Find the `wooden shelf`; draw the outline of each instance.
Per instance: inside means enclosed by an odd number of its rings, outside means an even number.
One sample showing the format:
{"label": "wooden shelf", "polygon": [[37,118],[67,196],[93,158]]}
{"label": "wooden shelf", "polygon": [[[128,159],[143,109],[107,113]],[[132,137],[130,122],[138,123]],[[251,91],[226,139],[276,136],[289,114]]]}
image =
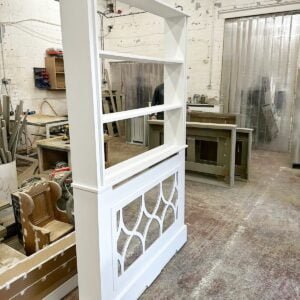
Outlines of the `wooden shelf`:
{"label": "wooden shelf", "polygon": [[130,119],[147,115],[150,115],[155,113],[173,110],[177,109],[181,109],[182,107],[181,105],[173,104],[171,105],[160,105],[149,107],[119,112],[106,114],[103,115],[102,118],[104,124],[123,120]]}
{"label": "wooden shelf", "polygon": [[121,53],[110,51],[100,51],[99,56],[100,54],[100,57],[105,59],[122,60],[132,61],[145,63],[164,64],[182,64],[184,60],[174,59],[164,59],[160,58],[137,55],[136,55],[125,53]]}
{"label": "wooden shelf", "polygon": [[65,90],[64,61],[62,57],[56,57],[52,56],[54,57],[45,57],[45,63],[46,69],[49,75],[49,80],[51,88],[49,89],[54,91],[57,90]]}
{"label": "wooden shelf", "polygon": [[172,145],[171,146],[167,145],[163,145],[153,149],[141,154],[130,159],[120,163],[105,170],[105,184],[112,186],[116,184],[126,180],[135,175],[143,171],[152,166],[153,166],[174,155],[186,148],[186,145],[182,146]]}

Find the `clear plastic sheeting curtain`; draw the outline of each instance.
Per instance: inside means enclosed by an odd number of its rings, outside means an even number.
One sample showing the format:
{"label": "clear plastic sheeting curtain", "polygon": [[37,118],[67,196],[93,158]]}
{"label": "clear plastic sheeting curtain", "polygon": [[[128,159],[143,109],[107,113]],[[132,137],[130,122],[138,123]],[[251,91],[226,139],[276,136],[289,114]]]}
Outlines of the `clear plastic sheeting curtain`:
{"label": "clear plastic sheeting curtain", "polygon": [[229,20],[225,22],[225,27],[223,61],[221,93],[221,100],[224,106],[224,112],[235,113],[239,115],[239,126],[244,127],[254,128],[254,144],[255,148],[277,151],[288,152],[290,147],[291,121],[295,98],[295,85],[299,50],[300,14],[292,14],[268,15]]}
{"label": "clear plastic sheeting curtain", "polygon": [[126,62],[113,62],[110,64],[112,77],[112,82],[113,88],[121,92],[125,95],[126,102],[125,106],[126,110],[147,107],[152,100],[152,98],[155,88],[164,81],[164,72],[163,65],[155,64],[138,63]]}
{"label": "clear plastic sheeting curtain", "polygon": [[[153,94],[156,87],[160,84],[164,82],[164,66],[159,64],[127,62],[111,62],[110,66],[113,88],[125,95],[125,110],[148,107],[152,101]],[[147,145],[147,135],[144,117],[139,117],[126,121],[126,139],[128,143],[142,144]]]}

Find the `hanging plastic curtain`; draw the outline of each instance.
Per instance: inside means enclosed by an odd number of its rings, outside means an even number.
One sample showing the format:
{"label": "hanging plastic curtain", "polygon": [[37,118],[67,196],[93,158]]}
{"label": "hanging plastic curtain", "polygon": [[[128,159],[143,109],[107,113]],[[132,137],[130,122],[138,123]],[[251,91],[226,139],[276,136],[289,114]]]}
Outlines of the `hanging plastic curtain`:
{"label": "hanging plastic curtain", "polygon": [[227,20],[225,25],[221,96],[225,112],[235,113],[239,115],[239,122],[241,127],[254,128],[254,147],[261,149],[285,152],[289,151],[291,131],[291,121],[295,98],[295,85],[299,52],[300,22],[300,14],[278,14]]}
{"label": "hanging plastic curtain", "polygon": [[[112,62],[110,66],[113,82],[113,88],[122,92],[125,96],[125,110],[148,107],[151,102],[155,88],[164,81],[164,66],[159,64],[127,62]],[[126,138],[127,142],[137,144],[147,144],[147,138],[145,130],[145,121],[144,117],[138,117],[126,122]]]}

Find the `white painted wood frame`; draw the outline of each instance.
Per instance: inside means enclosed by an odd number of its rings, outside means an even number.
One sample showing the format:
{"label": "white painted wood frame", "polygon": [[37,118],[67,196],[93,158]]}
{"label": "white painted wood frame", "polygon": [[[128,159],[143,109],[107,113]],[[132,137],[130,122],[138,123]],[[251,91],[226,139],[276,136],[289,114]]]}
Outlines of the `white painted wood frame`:
{"label": "white painted wood frame", "polygon": [[[187,239],[187,231],[184,222],[184,171],[185,167],[186,65],[186,40],[187,14],[166,4],[159,0],[123,0],[123,2],[159,16],[165,19],[165,59],[117,53],[109,51],[99,51],[96,21],[96,0],[60,0],[68,106],[70,127],[75,207],[76,242],[78,265],[78,279],[80,299],[136,299],[153,281],[172,257],[183,245]],[[158,107],[145,108],[105,115],[102,114],[101,84],[101,58],[142,62],[161,63],[165,64],[165,104]],[[103,124],[146,115],[159,111],[165,111],[165,145],[109,168],[105,170]],[[124,221],[124,208],[135,201],[141,201],[141,206],[136,216],[136,224],[130,231]],[[128,267],[126,262],[128,249],[132,240],[139,238],[142,249],[141,255]],[[159,189],[156,208],[151,212],[146,209],[147,193],[155,187]],[[159,229],[159,236],[151,245],[147,247],[149,229],[153,221],[158,223]],[[164,229],[167,212],[174,214],[174,222],[166,229]],[[143,215],[148,219],[143,233],[137,230]],[[118,245],[122,231],[126,236],[125,246],[119,252]],[[170,183],[170,194],[166,194],[164,187],[168,179]],[[158,205],[164,205],[162,216],[157,215]]]}

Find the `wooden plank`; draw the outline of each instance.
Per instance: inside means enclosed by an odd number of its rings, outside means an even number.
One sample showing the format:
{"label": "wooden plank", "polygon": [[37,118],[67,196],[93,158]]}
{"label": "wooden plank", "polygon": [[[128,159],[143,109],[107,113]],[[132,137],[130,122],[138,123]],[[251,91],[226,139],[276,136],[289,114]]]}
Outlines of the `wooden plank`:
{"label": "wooden plank", "polygon": [[6,237],[7,233],[6,227],[5,227],[1,225],[0,226],[0,238],[2,238]]}
{"label": "wooden plank", "polygon": [[[109,75],[107,69],[105,69],[105,75],[108,87],[108,89],[110,97],[112,108],[114,113],[117,113],[116,103],[115,103],[112,91],[111,86]],[[120,128],[119,123],[118,121],[120,120],[115,120],[116,122],[117,129],[119,136],[121,131]]]}
{"label": "wooden plank", "polygon": [[162,129],[164,129],[160,126],[156,126],[151,125],[153,126],[149,126],[149,144],[148,142],[149,149],[153,149],[163,144],[160,137],[161,137]]}
{"label": "wooden plank", "polygon": [[233,130],[237,128],[237,125],[229,124],[225,124],[209,123],[205,123],[191,122],[187,122],[187,128],[199,128],[210,129],[229,130]]}
{"label": "wooden plank", "polygon": [[5,201],[0,201],[0,211],[10,207],[11,206],[9,202]]}
{"label": "wooden plank", "polygon": [[4,148],[4,153],[9,150],[8,146],[7,131],[7,127],[2,127],[1,129],[2,137],[2,141]]}
{"label": "wooden plank", "polygon": [[191,171],[203,173],[220,176],[226,176],[228,175],[228,171],[226,167],[222,166],[211,165],[207,164],[198,163],[187,161],[186,162],[186,170]]}
{"label": "wooden plank", "polygon": [[[108,136],[109,135],[113,137],[114,136],[114,132],[113,127],[111,121],[110,123],[106,123],[107,128],[108,132]],[[107,101],[103,99],[103,109],[105,114],[109,114],[110,112],[109,105]]]}
{"label": "wooden plank", "polygon": [[186,160],[189,161],[196,161],[196,147],[195,142],[196,142],[194,137],[187,137],[187,146],[188,144],[187,152],[187,156]]}
{"label": "wooden plank", "polygon": [[3,118],[5,122],[6,126],[6,128],[7,132],[5,133],[9,134],[10,118],[10,97],[5,95],[3,95]]}
{"label": "wooden plank", "polygon": [[[122,97],[121,96],[119,93],[116,93],[115,98],[116,98],[116,102],[117,112],[119,112],[123,111]],[[124,120],[120,120],[119,123],[119,125],[121,132],[119,132],[120,136],[124,136],[125,134],[125,122]]]}
{"label": "wooden plank", "polygon": [[0,155],[1,159],[4,164],[8,162],[7,161],[6,155],[3,148],[0,148]]}

